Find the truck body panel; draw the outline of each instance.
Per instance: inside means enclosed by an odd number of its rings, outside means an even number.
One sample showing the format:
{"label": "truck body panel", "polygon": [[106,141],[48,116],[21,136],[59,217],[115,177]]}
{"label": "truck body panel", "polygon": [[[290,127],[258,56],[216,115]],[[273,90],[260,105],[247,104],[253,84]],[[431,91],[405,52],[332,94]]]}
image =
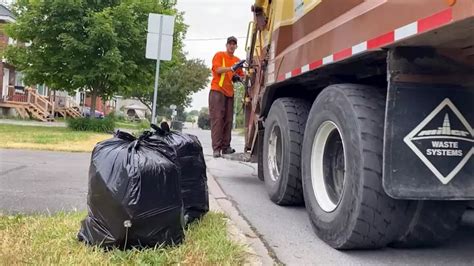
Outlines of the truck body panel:
{"label": "truck body panel", "polygon": [[[277,81],[285,80],[299,74],[299,69],[306,66],[315,67],[344,59],[361,52],[373,49],[377,49],[440,27],[474,17],[474,2],[469,0],[459,1],[450,8],[445,1],[419,0],[415,1],[397,0],[387,1],[383,0],[365,1],[358,0],[346,1],[336,1],[320,1],[310,10],[293,24],[287,25],[275,19],[271,35],[271,48],[274,54],[270,53],[269,65],[275,64],[275,71],[272,76]],[[272,77],[271,73],[266,73],[271,83]],[[281,1],[287,3],[292,1]]]}
{"label": "truck body panel", "polygon": [[[352,60],[368,53],[395,46],[419,46],[432,45],[448,48],[464,48],[474,45],[474,38],[469,38],[474,30],[474,0],[460,0],[451,6],[444,0],[419,0],[415,1],[397,0],[352,0],[312,1],[272,1],[256,1],[261,5],[267,20],[266,26],[259,28],[254,26],[254,41],[249,45],[255,47],[255,52],[249,56],[255,66],[255,73],[248,91],[247,120],[247,141],[246,150],[251,150],[257,133],[259,117],[265,115],[269,108],[266,104],[271,91],[284,83],[310,72],[314,73],[332,64]],[[466,51],[466,61],[472,61],[474,50],[471,48]],[[305,12],[299,14],[294,5],[299,2]],[[468,36],[463,40],[459,40],[459,36]]]}
{"label": "truck body panel", "polygon": [[[323,88],[331,84],[352,82],[372,85],[374,81],[385,86],[384,93],[400,80],[413,84],[453,86],[461,85],[471,91],[474,86],[474,77],[470,72],[474,71],[474,1],[470,0],[449,1],[443,0],[418,0],[414,1],[400,0],[333,0],[267,1],[257,1],[254,7],[255,17],[252,37],[248,49],[248,59],[251,63],[249,74],[246,104],[246,149],[256,158],[259,151],[258,138],[263,135],[264,121],[273,101],[279,97],[293,97],[302,98],[312,101]],[[440,66],[431,66],[436,70],[425,74],[422,65],[415,71],[397,70],[404,75],[389,75],[390,59],[387,52],[398,47],[426,47],[430,47],[439,58],[443,57],[447,64],[460,64],[462,71],[445,70]],[[451,189],[445,184],[436,197],[434,190],[425,189],[423,193],[415,193],[416,189],[410,188],[407,179],[402,185],[390,179],[387,183],[400,185],[389,193],[392,197],[419,199],[438,198],[465,199],[472,198],[472,183],[463,188],[461,183],[455,185],[460,189]],[[389,124],[393,128],[402,127],[398,122]],[[418,109],[425,115],[432,110]],[[473,175],[466,169],[465,175]],[[384,136],[391,141],[390,134]],[[386,120],[393,122],[390,115]],[[420,183],[413,182],[413,187]],[[469,113],[469,124],[472,119]]]}

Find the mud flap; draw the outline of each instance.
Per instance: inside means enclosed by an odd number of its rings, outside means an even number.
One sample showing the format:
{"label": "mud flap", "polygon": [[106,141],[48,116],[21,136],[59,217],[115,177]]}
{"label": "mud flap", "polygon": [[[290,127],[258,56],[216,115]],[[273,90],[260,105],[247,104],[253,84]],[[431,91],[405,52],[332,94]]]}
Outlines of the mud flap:
{"label": "mud flap", "polygon": [[[462,77],[464,72],[471,70],[461,67],[457,70],[443,69],[443,65],[453,66],[453,62],[444,62],[449,60],[438,55],[432,50],[424,50],[422,47],[389,51],[389,81],[385,127],[383,186],[387,194],[394,198],[407,199],[448,199],[459,200],[474,199],[474,133],[472,127],[474,120],[474,88],[468,81],[470,73],[465,74],[466,79],[456,81],[453,75]],[[427,74],[424,64],[432,66]],[[465,86],[456,85],[461,83]]]}

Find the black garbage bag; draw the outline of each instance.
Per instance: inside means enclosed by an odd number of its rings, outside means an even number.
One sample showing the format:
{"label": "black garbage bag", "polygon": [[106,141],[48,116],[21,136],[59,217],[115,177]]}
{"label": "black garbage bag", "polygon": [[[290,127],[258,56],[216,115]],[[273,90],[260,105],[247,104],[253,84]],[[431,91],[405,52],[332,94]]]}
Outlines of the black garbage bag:
{"label": "black garbage bag", "polygon": [[178,160],[177,161],[181,169],[181,177],[180,181],[181,187],[181,193],[183,200],[185,222],[188,224],[199,219],[209,211],[209,199],[207,183],[206,166],[202,147],[200,142],[197,137],[193,135],[175,131],[170,131],[168,123],[164,122],[160,127],[152,124],[152,127],[155,131],[156,137],[166,142],[176,150]]}
{"label": "black garbage bag", "polygon": [[117,132],[114,138],[98,143],[92,153],[89,175],[88,208],[88,216],[82,221],[78,239],[90,245],[95,245],[106,248],[152,247],[158,245],[180,244],[184,238],[184,225],[183,208],[179,180],[180,172],[179,167],[176,163],[176,152],[172,147],[161,139],[151,138],[152,133],[146,132],[137,139],[128,133]]}

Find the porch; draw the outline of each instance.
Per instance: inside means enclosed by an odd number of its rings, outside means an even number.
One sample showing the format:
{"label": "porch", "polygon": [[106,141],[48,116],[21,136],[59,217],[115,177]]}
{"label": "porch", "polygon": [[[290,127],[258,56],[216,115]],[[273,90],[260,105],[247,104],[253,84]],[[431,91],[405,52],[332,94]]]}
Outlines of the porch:
{"label": "porch", "polygon": [[38,94],[36,89],[28,87],[21,91],[16,90],[14,86],[8,86],[8,93],[0,99],[0,108],[7,108],[14,109],[18,115],[20,117],[24,119],[31,118],[44,122],[49,121],[54,121],[54,118],[60,116],[65,118],[70,117],[80,117],[79,107],[70,96],[57,96],[55,95],[45,96]]}

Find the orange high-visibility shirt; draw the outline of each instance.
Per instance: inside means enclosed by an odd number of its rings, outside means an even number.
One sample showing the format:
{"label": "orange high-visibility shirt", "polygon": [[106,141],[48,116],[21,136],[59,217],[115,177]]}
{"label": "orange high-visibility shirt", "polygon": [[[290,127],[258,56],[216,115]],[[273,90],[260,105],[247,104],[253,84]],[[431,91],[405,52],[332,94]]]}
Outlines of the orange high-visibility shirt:
{"label": "orange high-visibility shirt", "polygon": [[[217,52],[214,56],[212,62],[212,76],[213,76],[211,84],[211,90],[221,91],[225,96],[229,97],[233,97],[234,93],[234,90],[232,82],[232,76],[235,74],[231,71],[224,73],[224,78],[221,86],[220,86],[222,74],[217,74],[217,68],[222,67],[230,67],[241,60],[238,57],[229,55],[227,52]],[[241,68],[234,73],[242,77],[245,76]]]}

